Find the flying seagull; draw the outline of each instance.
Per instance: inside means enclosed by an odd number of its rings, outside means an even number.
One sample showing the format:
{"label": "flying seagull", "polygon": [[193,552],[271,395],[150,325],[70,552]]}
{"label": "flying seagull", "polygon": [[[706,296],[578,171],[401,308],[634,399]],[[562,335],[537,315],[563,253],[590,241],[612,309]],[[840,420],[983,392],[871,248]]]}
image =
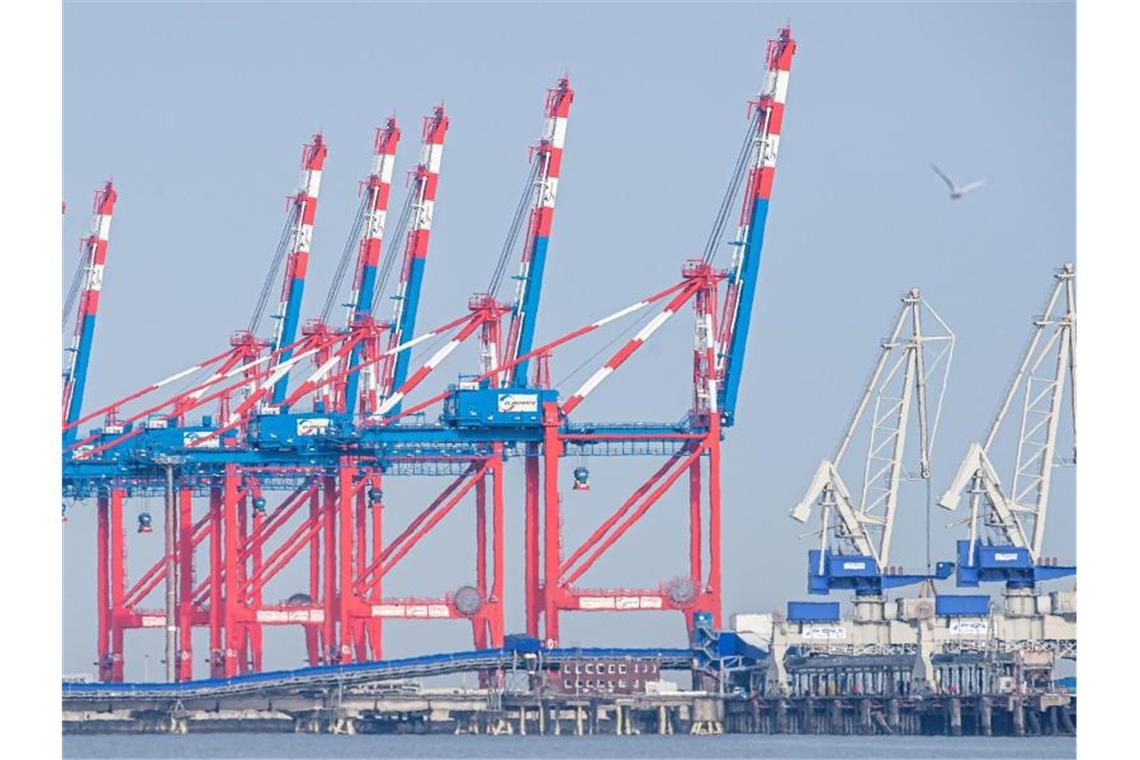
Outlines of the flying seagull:
{"label": "flying seagull", "polygon": [[950,199],[957,200],[969,192],[982,186],[986,183],[985,179],[979,180],[960,187],[945,173],[937,165],[931,164],[933,171],[947,184],[950,189]]}

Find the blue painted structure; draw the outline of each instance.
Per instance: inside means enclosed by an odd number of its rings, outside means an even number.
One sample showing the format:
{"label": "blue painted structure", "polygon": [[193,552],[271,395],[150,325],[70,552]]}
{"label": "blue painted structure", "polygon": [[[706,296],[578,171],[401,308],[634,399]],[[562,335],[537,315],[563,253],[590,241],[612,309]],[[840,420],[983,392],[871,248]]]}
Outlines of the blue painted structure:
{"label": "blue painted structure", "polygon": [[822,602],[788,601],[787,606],[787,620],[794,622],[834,622],[840,620],[840,606],[838,602]]}
{"label": "blue painted structure", "polygon": [[988,595],[937,595],[935,601],[935,612],[937,616],[948,617],[964,617],[985,616],[989,615],[990,599]]}
{"label": "blue painted structure", "polygon": [[[400,307],[395,334],[401,342],[414,334],[422,287],[426,258],[412,256],[408,262],[409,269],[407,286],[402,296],[403,302]],[[396,355],[392,385],[393,391],[400,388],[407,379],[411,354],[410,350],[403,350]],[[399,403],[392,407],[389,414],[394,415],[398,414],[403,404]]]}
{"label": "blue painted structure", "polygon": [[975,542],[973,563],[970,559],[970,541],[960,539],[957,543],[958,562],[956,582],[959,587],[977,587],[983,582],[1004,582],[1009,588],[1032,588],[1039,582],[1076,575],[1077,566],[1066,566],[1034,564],[1027,549],[1010,546],[984,545],[980,540]]}
{"label": "blue painted structure", "polygon": [[340,685],[386,678],[420,677],[509,666],[520,657],[541,655],[544,664],[556,664],[583,659],[611,659],[618,658],[659,659],[663,669],[688,669],[695,657],[690,649],[670,648],[622,648],[606,647],[541,649],[537,653],[528,647],[505,643],[503,648],[426,655],[400,659],[311,667],[281,671],[270,671],[224,678],[168,683],[62,683],[63,700],[71,699],[149,697],[156,698],[224,695],[278,688],[312,688],[324,685]]}
{"label": "blue painted structure", "polygon": [[[77,347],[71,384],[72,389],[65,420],[67,426],[79,419],[81,411],[93,341],[96,315],[91,313],[86,313],[83,317],[80,333],[80,339]],[[63,431],[63,444],[65,448],[76,441],[78,427],[69,427]]]}
{"label": "blue painted structure", "polygon": [[722,414],[722,424],[727,427],[734,424],[736,407],[758,277],[769,203],[768,199],[756,197],[751,213],[748,234],[742,253],[742,262],[739,273],[739,284],[738,309],[724,363],[723,378],[718,406]]}
{"label": "blue painted structure", "polygon": [[829,550],[823,552],[822,570],[820,550],[808,550],[808,593],[826,595],[833,589],[855,590],[857,596],[879,596],[886,589],[912,585],[927,580],[942,580],[950,577],[954,570],[954,562],[938,562],[934,574],[883,573],[874,558],[868,555],[834,554]]}
{"label": "blue painted structure", "polygon": [[[534,337],[549,239],[548,235],[534,238],[526,281],[521,302],[516,305],[516,314],[521,323],[516,356],[522,356],[530,352],[534,347]],[[517,387],[527,386],[528,368],[531,360],[527,359],[514,366],[511,384]]]}

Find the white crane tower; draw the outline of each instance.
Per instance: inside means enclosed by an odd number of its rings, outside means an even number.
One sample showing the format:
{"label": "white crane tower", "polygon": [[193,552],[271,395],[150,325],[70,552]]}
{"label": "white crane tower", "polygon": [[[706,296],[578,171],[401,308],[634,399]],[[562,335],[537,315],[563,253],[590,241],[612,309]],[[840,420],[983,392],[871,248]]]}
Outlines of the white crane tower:
{"label": "white crane tower", "polygon": [[[809,552],[809,591],[824,594],[834,588],[854,589],[859,596],[880,598],[883,589],[918,582],[930,575],[905,575],[889,565],[893,529],[900,498],[900,482],[905,478],[904,455],[912,416],[917,417],[918,441],[918,476],[924,480],[930,477],[930,450],[938,425],[953,353],[955,335],[915,288],[902,297],[903,302],[834,456],[821,462],[802,500],[792,510],[791,517],[806,523],[815,504],[820,506],[819,549]],[[860,500],[857,506],[839,471],[840,465],[874,400],[869,420],[869,441]],[[829,549],[830,539],[835,538],[834,552]]]}
{"label": "white crane tower", "polygon": [[[975,585],[982,580],[1006,580],[1007,586],[1031,588],[1036,581],[1075,573],[1075,568],[1062,568],[1043,556],[1043,540],[1054,467],[1076,464],[1076,317],[1074,265],[1068,263],[1054,274],[1055,281],[1041,314],[1034,318],[1032,335],[982,443],[972,443],[951,485],[939,499],[939,505],[951,511],[957,507],[963,492],[970,494],[969,542],[959,542],[959,585]],[[1003,486],[990,457],[991,448],[1018,395],[1021,401],[1021,423],[1010,489]],[[1066,382],[1070,401],[1067,408],[1072,434],[1072,458],[1057,457],[1057,435],[1065,414]],[[983,546],[980,534],[985,529],[988,542]]]}

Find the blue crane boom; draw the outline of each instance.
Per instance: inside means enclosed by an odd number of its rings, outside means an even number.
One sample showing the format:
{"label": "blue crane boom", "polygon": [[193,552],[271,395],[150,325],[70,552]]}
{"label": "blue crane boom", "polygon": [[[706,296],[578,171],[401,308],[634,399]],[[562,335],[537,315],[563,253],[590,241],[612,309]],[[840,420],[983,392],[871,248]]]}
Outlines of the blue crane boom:
{"label": "blue crane boom", "polygon": [[[555,88],[547,92],[545,132],[536,150],[537,174],[527,242],[523,252],[516,297],[508,337],[506,360],[511,361],[530,352],[533,347],[536,322],[561,166],[569,108],[574,96],[567,77],[562,77]],[[526,387],[529,359],[516,364],[512,372],[510,385]]]}
{"label": "blue crane boom", "polygon": [[94,206],[95,215],[92,232],[85,242],[85,288],[78,309],[72,346],[69,350],[64,377],[63,402],[63,446],[67,446],[75,441],[77,432],[76,422],[80,417],[89,363],[92,350],[93,338],[113,210],[117,194],[109,180],[96,195]]}
{"label": "blue crane boom", "polygon": [[791,62],[796,46],[789,27],[784,27],[777,38],[769,43],[765,84],[760,96],[751,105],[755,107],[755,132],[753,136],[748,176],[745,186],[744,206],[735,246],[736,250],[718,338],[719,384],[718,405],[721,410],[723,424],[730,427],[733,423],[758,276],[766,222],[775,169]]}
{"label": "blue crane boom", "polygon": [[[305,146],[302,156],[302,174],[298,194],[293,198],[294,212],[290,251],[283,286],[281,308],[276,326],[273,351],[279,351],[278,364],[286,362],[292,357],[292,348],[285,348],[295,341],[300,314],[316,212],[323,163],[327,155],[327,148],[321,135],[316,134],[311,144]],[[280,406],[286,398],[288,386],[288,372],[275,383],[271,403]]]}
{"label": "blue crane boom", "polygon": [[[441,104],[434,109],[433,115],[424,118],[421,160],[414,173],[412,219],[407,241],[394,317],[389,339],[389,349],[393,348],[414,335],[432,223],[445,134],[450,123]],[[385,376],[381,382],[381,393],[386,398],[403,385],[407,379],[410,352],[405,350],[397,353],[385,367]],[[398,414],[401,406],[397,404],[389,410],[391,414]]]}

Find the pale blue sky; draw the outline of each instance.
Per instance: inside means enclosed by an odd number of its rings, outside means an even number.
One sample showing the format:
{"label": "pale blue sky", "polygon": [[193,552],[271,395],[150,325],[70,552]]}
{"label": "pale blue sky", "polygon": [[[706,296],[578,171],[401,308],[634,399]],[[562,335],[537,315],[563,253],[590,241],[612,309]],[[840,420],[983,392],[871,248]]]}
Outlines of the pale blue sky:
{"label": "pale blue sky", "polygon": [[[934,491],[945,487],[969,441],[981,434],[1044,297],[1052,269],[1074,258],[1074,11],[1072,3],[675,4],[671,5],[103,4],[69,2],[64,21],[65,274],[70,277],[78,238],[87,231],[89,194],[110,175],[120,188],[87,399],[88,410],[216,351],[247,321],[283,222],[284,198],[295,188],[299,147],[319,128],[330,143],[306,296],[306,315],[318,311],[356,207],[357,180],[367,173],[372,129],[394,109],[404,128],[397,175],[414,165],[420,115],[443,98],[450,117],[420,324],[433,326],[464,311],[467,296],[487,283],[527,169],[525,148],[539,134],[543,91],[565,70],[576,87],[538,335],[549,339],[674,282],[684,259],[700,253],[746,122],[745,104],[758,88],[765,41],[789,18],[800,47],[795,59],[738,420],[724,447],[724,612],[771,610],[804,595],[807,542],[794,541],[803,528],[786,517],[820,459],[832,451],[902,292],[919,286],[959,336],[955,365],[934,461]],[[579,419],[675,419],[687,405],[691,320],[680,316],[575,415]],[[683,493],[663,502],[582,580],[586,586],[651,584],[684,570]],[[89,671],[94,657],[94,509],[77,508],[64,531],[64,672]],[[450,591],[470,573],[452,557],[465,551],[471,516],[457,512],[390,577],[392,593]],[[652,460],[591,461],[593,491],[564,497],[568,542],[587,534],[655,464]],[[684,633],[678,615],[564,616],[565,643],[681,644]],[[513,465],[508,473],[508,630],[522,629],[521,477]],[[467,626],[407,623],[387,626],[387,655],[468,646]],[[897,562],[916,568],[923,562],[923,488],[907,490],[894,543]],[[1048,552],[1072,557],[1073,475],[1061,473],[1053,496]],[[267,667],[298,665],[301,635],[293,630],[267,636]],[[927,165],[933,160],[962,181],[988,176],[989,186],[954,204]],[[128,633],[129,677],[142,677],[142,648],[158,663],[161,634]],[[396,523],[425,499],[423,484],[388,482]],[[136,572],[161,552],[161,537],[131,534],[130,568]],[[561,379],[609,338],[556,357],[552,375]],[[949,559],[954,537],[936,514],[935,554]],[[474,365],[472,355],[440,369],[440,384]],[[560,387],[568,394],[585,378],[581,371]]]}

